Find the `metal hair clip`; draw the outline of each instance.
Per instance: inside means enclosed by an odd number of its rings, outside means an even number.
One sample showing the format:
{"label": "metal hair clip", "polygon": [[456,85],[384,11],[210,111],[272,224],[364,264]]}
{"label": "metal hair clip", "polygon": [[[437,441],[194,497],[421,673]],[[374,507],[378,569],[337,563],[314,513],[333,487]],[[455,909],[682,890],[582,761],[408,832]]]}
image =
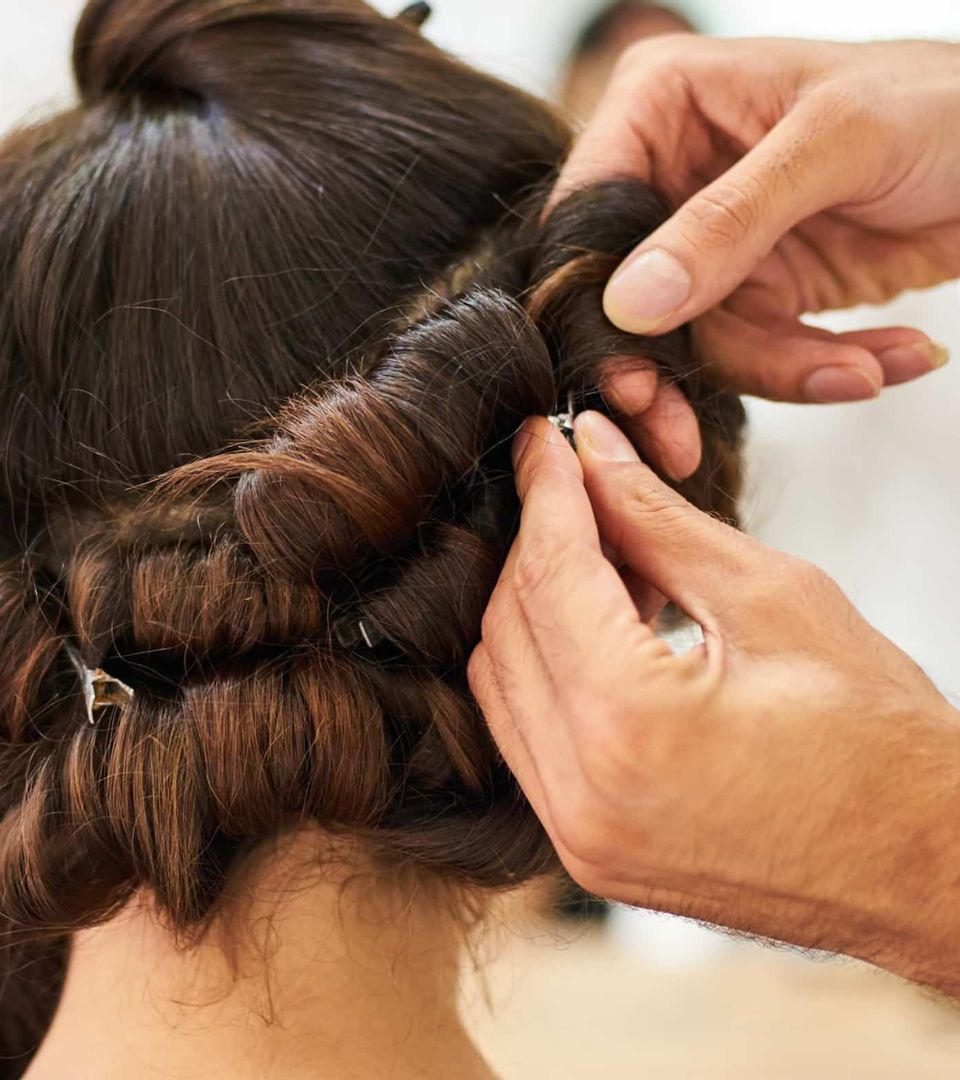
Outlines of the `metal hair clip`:
{"label": "metal hair clip", "polygon": [[66,644],[67,653],[81,680],[88,723],[92,725],[96,725],[97,713],[108,707],[117,707],[122,709],[132,704],[135,694],[132,688],[100,668],[92,669],[85,664],[78,649],[71,644]]}
{"label": "metal hair clip", "polygon": [[432,14],[432,9],[430,4],[425,2],[416,2],[408,5],[401,10],[397,16],[398,19],[408,22],[418,29],[422,27]]}
{"label": "metal hair clip", "polygon": [[564,436],[571,447],[576,450],[573,423],[575,414],[573,404],[573,396],[572,393],[568,395],[567,404],[567,411],[550,415],[547,418]]}

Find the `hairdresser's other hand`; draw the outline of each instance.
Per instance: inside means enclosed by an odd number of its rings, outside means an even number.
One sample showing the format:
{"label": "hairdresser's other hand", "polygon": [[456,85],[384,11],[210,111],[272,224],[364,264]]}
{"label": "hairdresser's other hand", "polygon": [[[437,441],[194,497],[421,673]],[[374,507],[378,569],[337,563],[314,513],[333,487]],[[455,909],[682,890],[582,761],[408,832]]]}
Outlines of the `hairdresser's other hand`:
{"label": "hairdresser's other hand", "polygon": [[[593,892],[628,903],[661,909],[806,946],[854,955],[954,994],[960,989],[960,718],[909,657],[866,623],[831,580],[813,566],[767,548],[691,507],[641,464],[627,439],[599,413],[584,413],[576,422],[579,458],[545,420],[533,421],[518,441],[517,477],[523,504],[521,528],[485,618],[482,641],[470,663],[470,681],[496,740],[572,876]],[[673,599],[705,628],[705,645],[677,658],[639,617],[625,580],[639,576]],[[627,570],[618,572],[601,550],[601,540]]]}
{"label": "hairdresser's other hand", "polygon": [[[702,350],[719,382],[741,392],[796,402],[860,400],[929,371],[945,360],[945,352],[919,331],[900,327],[834,335],[799,322],[804,313],[885,301],[906,289],[921,288],[960,276],[960,45],[919,41],[855,44],[791,40],[718,40],[686,34],[645,40],[626,51],[593,118],[576,145],[558,184],[555,199],[582,185],[617,176],[641,176],[666,193],[681,209],[639,246],[611,279],[605,295],[605,311],[615,324],[634,333],[659,333],[693,319]],[[657,403],[648,426],[655,443],[682,444],[673,456],[695,461],[697,446],[678,427],[676,402],[662,422]]]}

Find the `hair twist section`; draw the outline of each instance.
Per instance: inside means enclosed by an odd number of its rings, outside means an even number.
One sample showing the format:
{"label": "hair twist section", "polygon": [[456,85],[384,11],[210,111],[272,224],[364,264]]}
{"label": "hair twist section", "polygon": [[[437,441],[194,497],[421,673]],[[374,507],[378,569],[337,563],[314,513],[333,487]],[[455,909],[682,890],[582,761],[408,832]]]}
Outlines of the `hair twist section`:
{"label": "hair twist section", "polygon": [[[92,341],[88,377],[67,395],[30,388],[47,412],[21,408],[2,477],[17,518],[37,515],[28,550],[0,566],[0,931],[31,942],[30,961],[57,971],[65,933],[109,917],[137,890],[151,891],[172,927],[185,934],[214,916],[241,855],[280,830],[310,822],[375,859],[473,887],[509,886],[557,865],[549,841],[496,750],[467,688],[465,667],[518,520],[509,444],[524,418],[567,403],[604,408],[601,387],[611,364],[654,367],[684,388],[700,417],[705,463],[682,490],[703,508],[732,518],[738,485],[739,402],[713,389],[685,330],[651,340],[622,335],[602,315],[602,286],[618,260],[661,221],[667,209],[644,185],[627,181],[578,192],[540,222],[545,188],[537,186],[527,213],[515,208],[521,190],[543,178],[564,140],[545,122],[521,121],[530,102],[474,74],[450,73],[429,45],[351,2],[161,0],[156,4],[94,0],[77,35],[77,69],[91,127],[106,124],[104,160],[116,164],[118,145],[150,174],[129,185],[133,218],[152,205],[204,208],[208,202],[172,195],[214,188],[154,188],[167,174],[235,181],[223,198],[232,208],[245,195],[250,162],[266,155],[264,131],[287,140],[245,210],[257,229],[226,246],[217,228],[196,235],[178,217],[155,249],[191,248],[185,267],[212,261],[183,291],[218,310],[205,332],[185,334],[171,311],[153,311],[147,326]],[[74,252],[131,235],[127,218],[67,227],[80,201],[73,200],[48,215],[31,264],[45,288],[18,300],[19,331],[38,350],[36,363],[4,366],[15,402],[31,398],[17,380],[36,370],[59,388],[56,360],[78,324],[102,335],[142,312],[132,298],[170,294],[141,277],[129,298],[112,292],[113,266],[127,263],[104,247],[102,273],[81,284],[40,271],[58,254],[72,275]],[[336,216],[314,221],[315,191],[356,175],[371,153],[335,121],[350,101],[378,100],[378,32],[415,76],[397,118],[384,107],[366,138],[385,150],[374,234]],[[220,252],[251,249],[280,175],[311,178],[306,210],[266,222],[284,237],[280,254],[221,265]],[[72,651],[134,688],[134,701],[88,722]],[[98,438],[86,435],[104,407],[96,393],[105,356],[173,384],[132,399],[129,373]],[[411,326],[396,322],[448,258],[463,256],[450,237],[478,252]],[[287,56],[325,58],[328,81],[311,79],[307,104],[277,82]],[[269,416],[264,439],[220,453],[249,399]],[[294,318],[283,266],[318,263],[315,234],[332,235],[327,268],[298,278]],[[475,167],[461,150],[485,112],[497,112],[498,124]],[[4,1047],[27,1049],[41,1027],[18,1020]],[[242,280],[244,304],[210,300],[225,278]],[[339,92],[318,120],[311,111],[319,82]],[[442,111],[436,86],[464,85],[454,112]],[[44,326],[62,298],[77,305],[54,334]],[[374,293],[353,273],[359,252],[378,277]],[[424,129],[432,134],[409,168],[402,150]],[[307,125],[265,122],[285,103]],[[177,159],[162,141],[173,132],[189,152]],[[132,488],[144,480],[157,488],[142,506]],[[141,414],[152,424],[152,443],[132,427]],[[329,296],[314,320],[302,321],[317,295]],[[251,333],[249,372],[234,367]],[[184,459],[190,462],[156,485],[157,473]],[[309,157],[319,130],[333,137]],[[150,159],[130,135],[142,129]],[[238,153],[252,139],[256,159]],[[512,213],[498,226],[505,196]]]}

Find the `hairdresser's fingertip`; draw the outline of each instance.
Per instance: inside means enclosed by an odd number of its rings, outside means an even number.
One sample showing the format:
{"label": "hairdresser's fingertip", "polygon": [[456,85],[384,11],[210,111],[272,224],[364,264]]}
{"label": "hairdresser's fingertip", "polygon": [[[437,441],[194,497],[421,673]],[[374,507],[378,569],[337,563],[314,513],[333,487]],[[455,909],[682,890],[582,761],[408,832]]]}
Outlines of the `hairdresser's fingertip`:
{"label": "hairdresser's fingertip", "polygon": [[946,347],[930,340],[926,340],[892,347],[875,354],[883,370],[885,385],[891,386],[914,380],[946,364],[949,359],[949,352]]}
{"label": "hairdresser's fingertip", "polygon": [[858,367],[843,365],[829,365],[815,370],[806,378],[803,388],[804,400],[813,403],[844,403],[868,400],[875,398],[881,393],[882,385],[873,375]]}
{"label": "hairdresser's fingertip", "polygon": [[531,453],[539,450],[541,454],[552,438],[552,434],[556,429],[544,416],[531,416],[526,419],[515,436],[512,445],[512,462],[515,470],[519,469],[525,462]]}
{"label": "hairdresser's fingertip", "polygon": [[686,267],[671,253],[658,247],[629,256],[613,275],[607,285],[603,297],[604,312],[615,326],[630,333],[647,334],[677,324],[676,316],[690,298],[693,288],[692,278]]}
{"label": "hairdresser's fingertip", "polygon": [[547,418],[540,416],[528,419],[515,437],[512,452],[517,491],[522,498],[541,466],[547,461],[566,472],[581,474],[579,461],[563,433]]}
{"label": "hairdresser's fingertip", "polygon": [[681,481],[690,477],[700,465],[703,449],[699,423],[692,407],[682,390],[674,384],[660,384],[654,401],[639,421],[638,441],[651,462],[674,481]]}
{"label": "hairdresser's fingertip", "polygon": [[533,437],[532,427],[534,418],[527,419],[519,429],[514,437],[511,450],[511,457],[514,470],[518,469],[523,459],[529,448],[530,443]]}
{"label": "hairdresser's fingertip", "polygon": [[631,441],[616,424],[600,413],[593,411],[588,411],[579,415],[574,422],[575,432],[578,447],[606,461],[617,462],[639,462],[639,456]]}
{"label": "hairdresser's fingertip", "polygon": [[604,375],[600,390],[608,405],[617,412],[626,416],[636,416],[644,412],[654,400],[657,390],[659,376],[655,367],[633,367],[629,369],[617,369],[617,360],[612,360],[610,373]]}

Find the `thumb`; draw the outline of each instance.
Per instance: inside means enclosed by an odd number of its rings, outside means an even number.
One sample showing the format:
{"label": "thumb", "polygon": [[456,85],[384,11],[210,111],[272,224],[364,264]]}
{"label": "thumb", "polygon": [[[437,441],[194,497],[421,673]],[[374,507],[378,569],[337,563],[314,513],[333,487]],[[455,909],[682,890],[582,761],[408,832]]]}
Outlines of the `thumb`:
{"label": "thumb", "polygon": [[596,412],[583,412],[575,422],[576,441],[585,483],[602,540],[617,553],[629,569],[642,577],[702,625],[715,625],[735,612],[746,579],[763,571],[768,553],[764,546],[694,507],[660,480],[651,469],[642,463],[629,439],[610,420]]}
{"label": "thumb", "polygon": [[836,151],[835,132],[821,114],[821,106],[812,101],[797,106],[727,172],[692,196],[675,214],[640,245],[610,278],[604,297],[604,312],[617,327],[632,333],[664,332],[704,313],[735,290],[794,225],[808,217],[850,198],[853,193],[847,158]]}

